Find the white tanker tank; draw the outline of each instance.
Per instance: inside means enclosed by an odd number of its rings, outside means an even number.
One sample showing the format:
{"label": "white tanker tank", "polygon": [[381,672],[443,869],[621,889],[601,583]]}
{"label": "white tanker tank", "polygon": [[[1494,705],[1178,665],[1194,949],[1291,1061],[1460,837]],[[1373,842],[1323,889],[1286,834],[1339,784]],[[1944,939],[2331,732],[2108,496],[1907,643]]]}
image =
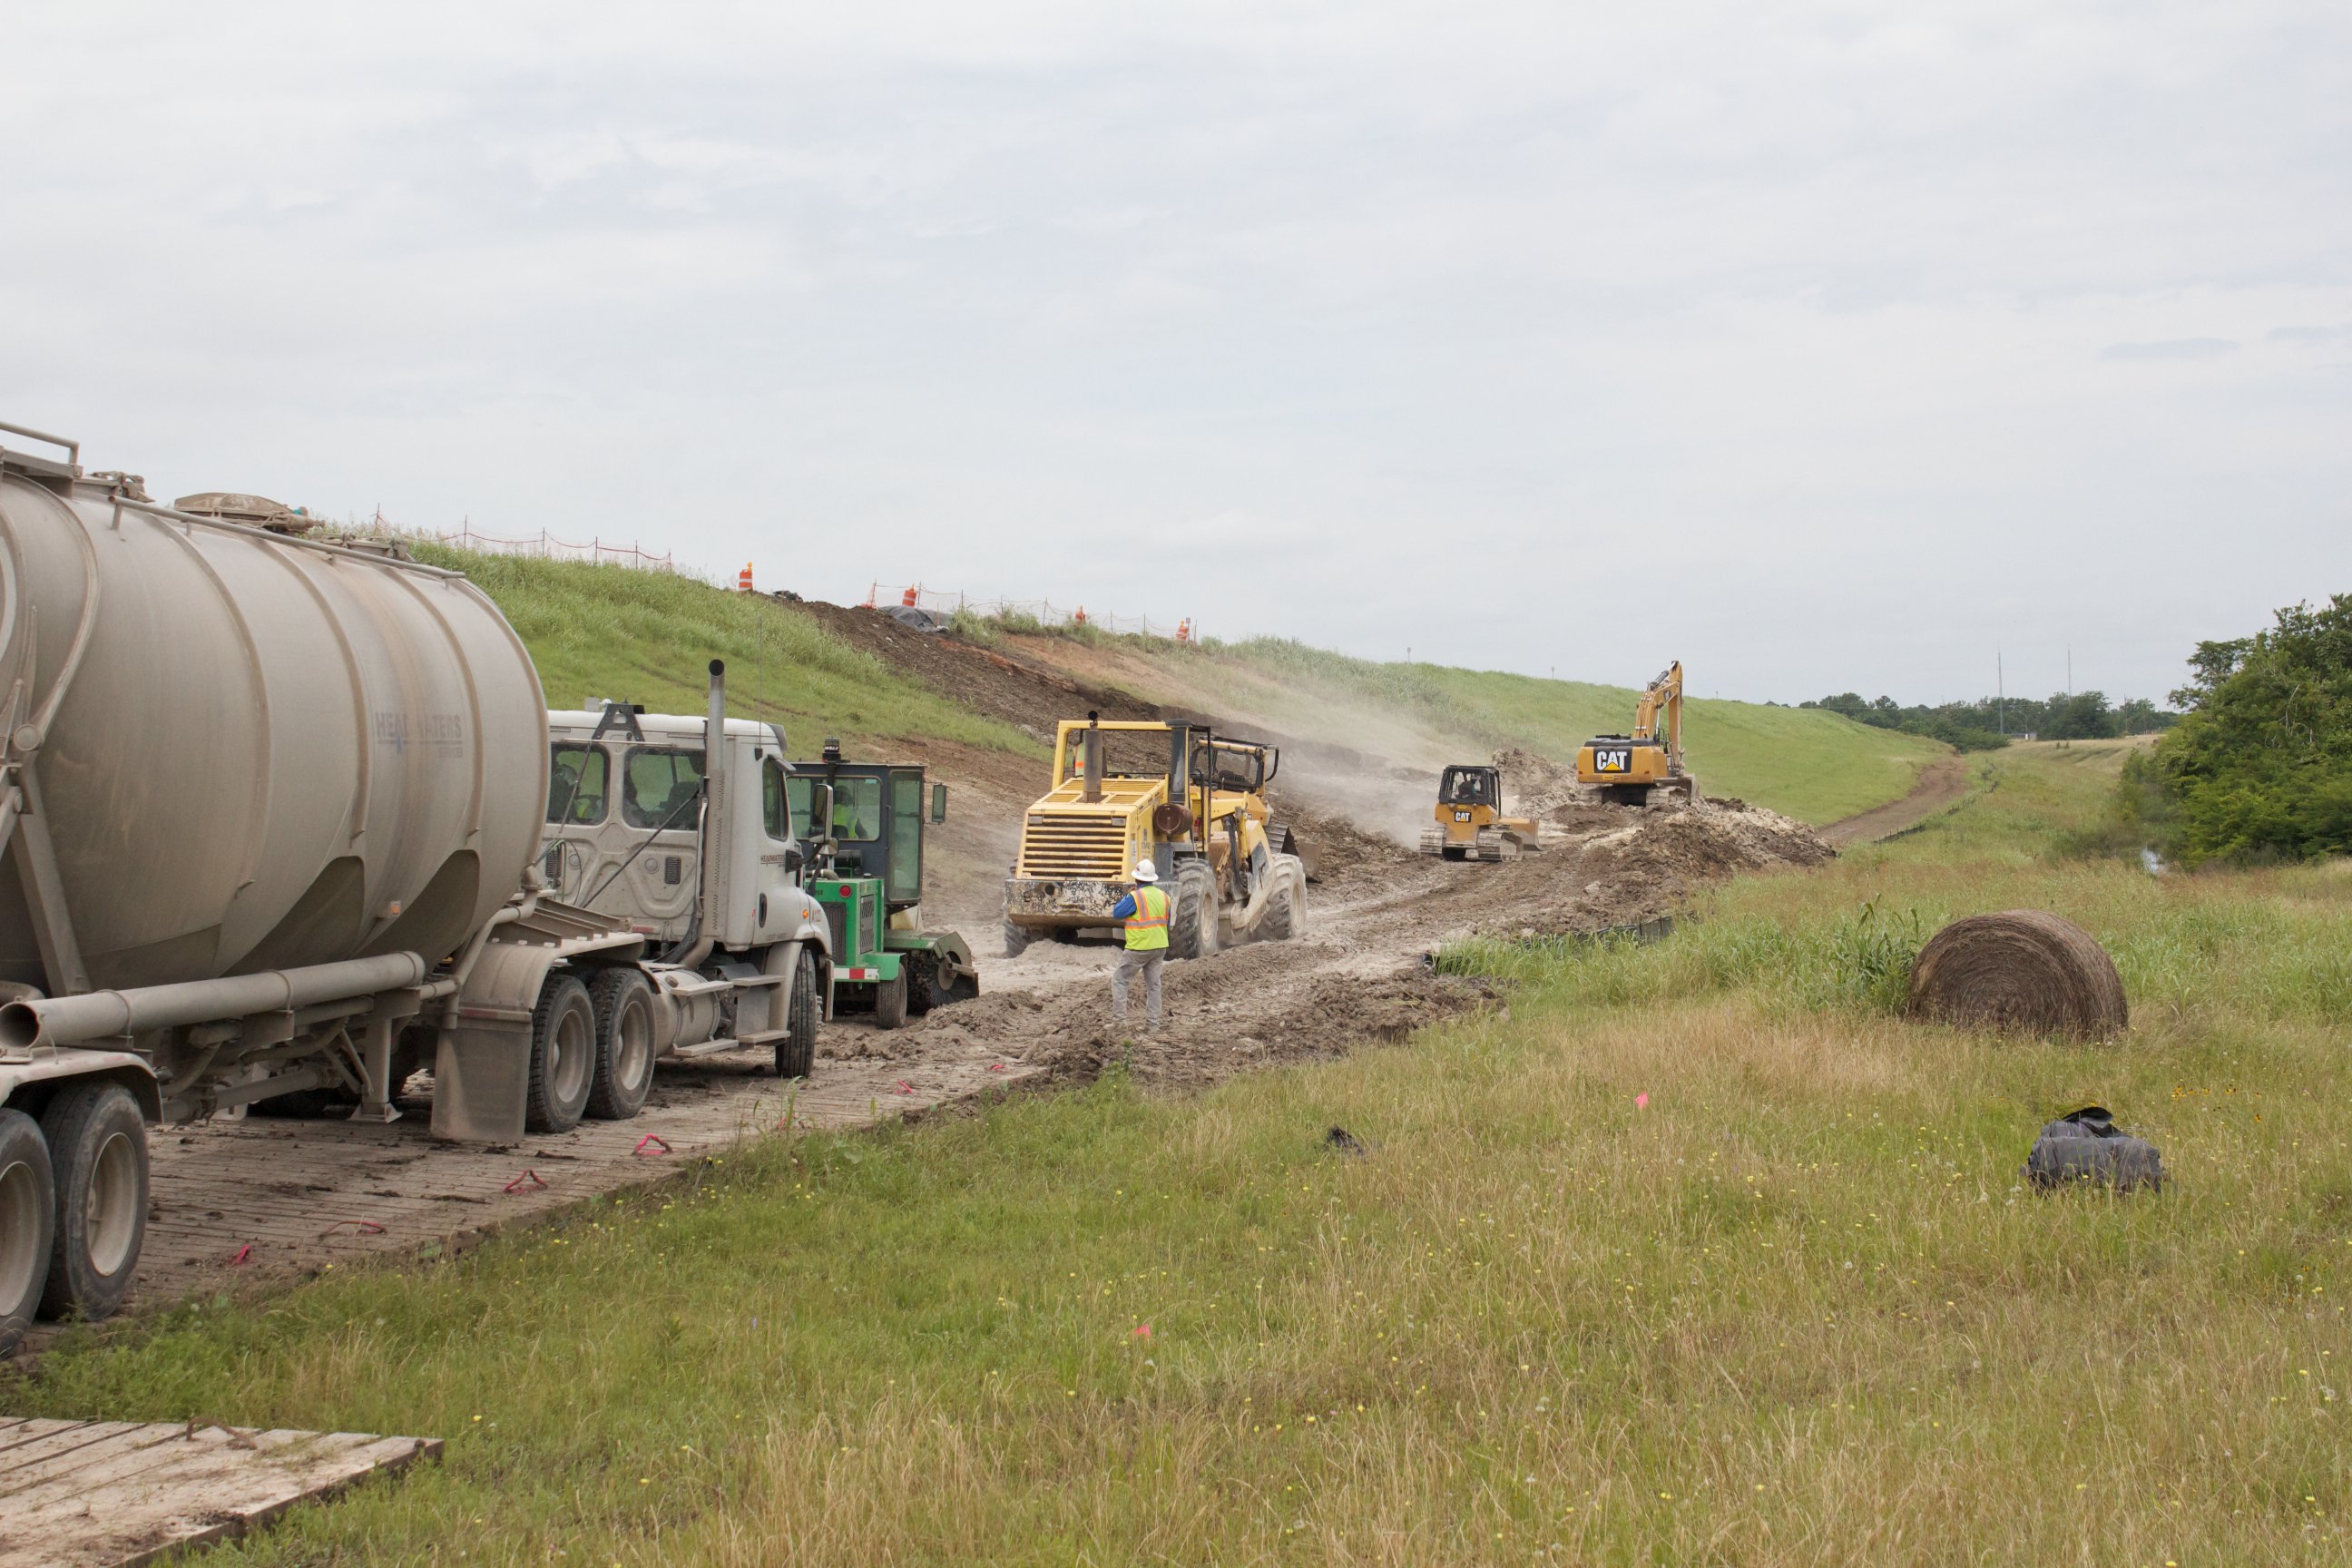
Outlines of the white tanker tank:
{"label": "white tanker tank", "polygon": [[210,515],[155,504],[135,477],[82,471],[74,443],[3,424],[0,435],[63,447],[61,458],[0,447],[0,1355],[36,1312],[106,1317],[128,1296],[148,1211],[144,1124],[321,1096],[385,1121],[414,1067],[432,1067],[434,1135],[494,1143],[637,1112],[661,1056],[772,1045],[780,1072],[806,1073],[830,985],[832,941],[822,911],[800,884],[801,850],[765,799],[782,773],[782,733],[728,721],[717,662],[699,752],[670,746],[673,769],[699,770],[698,810],[683,854],[673,822],[642,836],[697,867],[692,928],[656,959],[640,927],[550,898],[538,866],[551,763],[546,709],[535,667],[497,606],[461,575],[376,551],[321,543],[235,520],[284,514],[247,496],[208,497]]}
{"label": "white tanker tank", "polygon": [[49,994],[157,985],[408,951],[436,962],[454,951],[513,893],[536,853],[546,793],[545,705],[530,658],[496,606],[458,574],[172,512],[151,504],[134,479],[65,481],[14,467],[0,474],[0,700],[7,703],[0,764],[15,769],[47,837],[71,942],[51,952],[21,855],[0,863],[0,978]]}

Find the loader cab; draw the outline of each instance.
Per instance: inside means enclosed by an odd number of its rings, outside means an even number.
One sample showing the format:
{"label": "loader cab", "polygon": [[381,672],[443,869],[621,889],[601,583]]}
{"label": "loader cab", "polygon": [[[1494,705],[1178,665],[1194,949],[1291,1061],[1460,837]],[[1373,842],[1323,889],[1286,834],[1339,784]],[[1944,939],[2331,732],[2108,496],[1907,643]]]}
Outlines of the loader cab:
{"label": "loader cab", "polygon": [[[921,764],[849,763],[839,759],[837,745],[828,742],[824,759],[790,763],[783,777],[792,837],[800,843],[809,864],[817,868],[826,839],[833,844],[833,863],[825,874],[841,879],[871,879],[880,882],[889,909],[908,909],[919,904],[922,889],[925,825],[945,821],[947,790],[943,784],[927,787]],[[819,784],[831,786],[830,823],[813,823],[811,814]]]}
{"label": "loader cab", "polygon": [[1195,787],[1207,787],[1222,792],[1255,794],[1278,772],[1279,750],[1251,742],[1215,738],[1202,731],[1191,755],[1190,782]]}

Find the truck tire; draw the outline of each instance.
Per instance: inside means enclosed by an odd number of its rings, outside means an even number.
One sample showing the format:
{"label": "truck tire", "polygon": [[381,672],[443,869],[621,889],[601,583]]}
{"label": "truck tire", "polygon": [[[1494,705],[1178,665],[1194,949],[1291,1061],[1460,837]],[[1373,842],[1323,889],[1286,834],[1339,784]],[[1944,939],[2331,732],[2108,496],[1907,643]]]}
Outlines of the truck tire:
{"label": "truck tire", "polygon": [[587,987],[594,1016],[594,1074],[585,1107],[587,1116],[601,1120],[627,1120],[639,1113],[649,1096],[655,1072],[656,1022],[652,987],[642,973],[634,967],[615,966],[602,970]]}
{"label": "truck tire", "polygon": [[779,1078],[804,1079],[812,1076],[818,1025],[817,972],[814,955],[803,947],[793,968],[788,999],[786,1034],[774,1047],[775,1069]]}
{"label": "truck tire", "polygon": [[0,1359],[13,1353],[39,1310],[52,1256],[57,1205],[47,1146],[37,1123],[18,1110],[0,1110]]}
{"label": "truck tire", "polygon": [[594,1082],[596,1019],[587,988],[575,975],[560,971],[545,981],[533,1018],[526,1110],[526,1129],[534,1133],[560,1133],[576,1127],[584,1112]]}
{"label": "truck tire", "polygon": [[149,1167],[143,1119],[137,1100],[119,1083],[89,1080],[67,1087],[51,1100],[41,1121],[52,1164],[56,1201],[52,1251],[40,1312],[53,1318],[74,1314],[94,1322],[113,1314],[128,1297],[142,1247],[149,1201]]}
{"label": "truck tire", "polygon": [[1171,956],[1179,959],[1202,958],[1217,951],[1218,914],[1213,874],[1204,863],[1197,859],[1185,862],[1174,875],[1174,908],[1171,922]]}
{"label": "truck tire", "polygon": [[907,1021],[909,1005],[909,976],[907,966],[902,964],[899,974],[894,979],[876,984],[874,987],[873,1018],[877,1029],[894,1030],[902,1027]]}
{"label": "truck tire", "polygon": [[932,954],[915,952],[901,954],[902,973],[907,977],[908,1014],[917,1016],[924,1016],[944,997],[944,988],[940,985],[938,960]]}
{"label": "truck tire", "polygon": [[1005,957],[1017,958],[1024,952],[1031,939],[1031,933],[1007,918],[1003,923],[1003,940]]}

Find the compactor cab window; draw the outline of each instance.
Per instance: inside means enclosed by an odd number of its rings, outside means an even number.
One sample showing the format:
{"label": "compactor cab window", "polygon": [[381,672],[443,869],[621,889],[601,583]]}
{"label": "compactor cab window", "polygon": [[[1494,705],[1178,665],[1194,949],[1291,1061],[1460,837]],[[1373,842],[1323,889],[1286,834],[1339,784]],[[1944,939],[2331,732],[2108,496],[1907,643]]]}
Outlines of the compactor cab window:
{"label": "compactor cab window", "polygon": [[552,825],[583,826],[601,823],[606,816],[609,760],[603,747],[560,743],[552,744],[549,797],[546,820]]}
{"label": "compactor cab window", "polygon": [[698,826],[698,802],[701,792],[703,754],[701,750],[642,747],[631,749],[625,765],[623,812],[627,826],[643,829],[693,829]]}
{"label": "compactor cab window", "polygon": [[889,852],[886,876],[886,897],[893,903],[913,902],[920,897],[923,832],[923,778],[920,771],[894,772],[890,776],[891,816]]}
{"label": "compactor cab window", "polygon": [[833,780],[835,795],[833,837],[845,842],[863,842],[877,840],[882,837],[884,786],[880,777],[839,775]]}

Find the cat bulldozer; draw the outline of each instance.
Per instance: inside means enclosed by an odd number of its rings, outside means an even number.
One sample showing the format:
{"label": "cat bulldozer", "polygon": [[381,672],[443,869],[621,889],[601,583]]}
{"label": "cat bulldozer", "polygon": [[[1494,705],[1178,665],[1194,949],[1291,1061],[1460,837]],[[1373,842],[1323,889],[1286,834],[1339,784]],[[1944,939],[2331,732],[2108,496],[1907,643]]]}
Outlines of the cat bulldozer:
{"label": "cat bulldozer", "polygon": [[1433,823],[1422,829],[1420,853],[1446,859],[1496,862],[1539,849],[1538,824],[1530,818],[1503,816],[1501,778],[1498,767],[1482,764],[1458,764],[1446,767],[1442,773]]}
{"label": "cat bulldozer", "polygon": [[1008,957],[1040,939],[1073,941],[1087,931],[1117,931],[1111,910],[1134,888],[1133,868],[1149,858],[1173,900],[1169,952],[1176,959],[1200,958],[1237,942],[1288,940],[1304,931],[1307,872],[1291,829],[1270,819],[1264,790],[1279,767],[1279,751],[1262,743],[1216,734],[1205,724],[1184,721],[1103,721],[1092,712],[1085,721],[1066,721],[1057,725],[1051,788],[1025,814],[1018,854],[1006,887],[1003,939]]}
{"label": "cat bulldozer", "polygon": [[803,845],[810,872],[803,884],[824,912],[835,942],[833,977],[835,1005],[843,1014],[866,1013],[879,1029],[895,1029],[933,1007],[979,995],[979,976],[969,946],[956,931],[925,929],[921,914],[925,828],[946,820],[947,785],[932,783],[927,795],[921,764],[845,762],[838,740],[826,739],[819,761],[790,763],[783,789],[793,837]]}
{"label": "cat bulldozer", "polygon": [[1696,800],[1696,780],[1685,770],[1681,734],[1684,681],[1682,666],[1677,660],[1651,682],[1639,699],[1633,734],[1596,736],[1579,751],[1577,769],[1579,784],[1597,789],[1601,797],[1618,804],[1643,805],[1663,799]]}

